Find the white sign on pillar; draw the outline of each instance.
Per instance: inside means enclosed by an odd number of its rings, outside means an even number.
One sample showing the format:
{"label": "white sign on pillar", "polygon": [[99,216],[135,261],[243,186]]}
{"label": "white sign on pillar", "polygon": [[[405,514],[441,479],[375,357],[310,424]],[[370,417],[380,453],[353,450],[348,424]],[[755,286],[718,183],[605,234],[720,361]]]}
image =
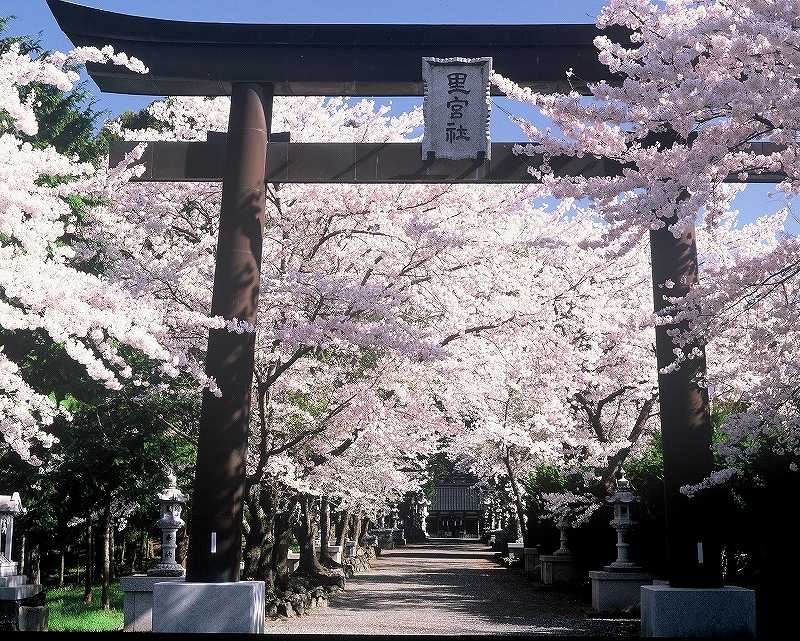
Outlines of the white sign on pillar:
{"label": "white sign on pillar", "polygon": [[450,159],[489,159],[491,150],[489,130],[490,103],[489,80],[492,68],[492,58],[441,58],[423,57],[422,62],[422,74],[424,86],[423,112],[424,116],[424,131],[422,150],[423,159],[431,157]]}

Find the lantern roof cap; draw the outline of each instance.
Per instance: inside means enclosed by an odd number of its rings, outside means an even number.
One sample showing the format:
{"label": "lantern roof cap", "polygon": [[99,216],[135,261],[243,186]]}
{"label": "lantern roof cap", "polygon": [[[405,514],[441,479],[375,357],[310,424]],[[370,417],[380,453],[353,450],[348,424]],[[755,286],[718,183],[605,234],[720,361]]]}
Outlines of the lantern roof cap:
{"label": "lantern roof cap", "polygon": [[159,501],[165,502],[167,501],[184,503],[188,501],[188,497],[177,488],[177,477],[172,469],[167,470],[168,486],[159,493],[158,496]]}
{"label": "lantern roof cap", "polygon": [[19,514],[23,509],[19,493],[14,491],[11,495],[0,495],[0,513],[13,514]]}
{"label": "lantern roof cap", "polygon": [[630,482],[625,477],[623,472],[622,476],[616,481],[616,492],[606,499],[608,503],[632,503],[640,501],[638,498],[631,490]]}

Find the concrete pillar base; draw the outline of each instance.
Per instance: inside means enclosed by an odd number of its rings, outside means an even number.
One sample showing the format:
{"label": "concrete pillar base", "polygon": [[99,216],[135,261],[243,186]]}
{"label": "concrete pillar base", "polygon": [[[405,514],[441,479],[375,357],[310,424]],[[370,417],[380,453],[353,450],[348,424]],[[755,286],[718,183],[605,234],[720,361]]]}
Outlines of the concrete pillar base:
{"label": "concrete pillar base", "polygon": [[555,554],[540,556],[542,579],[543,583],[549,585],[560,585],[573,583],[579,578],[576,565],[574,559],[571,554]]}
{"label": "concrete pillar base", "polygon": [[152,632],[153,586],[159,582],[183,582],[185,577],[160,577],[140,575],[121,577],[120,584],[124,594],[123,601],[124,626],[122,631],[129,632]]}
{"label": "concrete pillar base", "polygon": [[540,558],[538,545],[530,548],[524,548],[524,574],[529,577],[537,581],[541,580],[541,567],[539,561]]}
{"label": "concrete pillar base", "polygon": [[733,637],[754,639],[756,635],[756,603],[754,590],[731,586],[716,588],[677,588],[661,584],[641,586],[641,637]]}
{"label": "concrete pillar base", "polygon": [[263,633],[265,612],[265,583],[261,581],[242,581],[229,583],[160,582],[153,586],[153,633],[196,633],[200,632]]}
{"label": "concrete pillar base", "polygon": [[625,610],[626,608],[640,606],[640,588],[644,585],[651,585],[652,577],[646,573],[635,572],[589,571],[589,576],[591,581],[592,597],[592,606],[594,610],[600,612]]}

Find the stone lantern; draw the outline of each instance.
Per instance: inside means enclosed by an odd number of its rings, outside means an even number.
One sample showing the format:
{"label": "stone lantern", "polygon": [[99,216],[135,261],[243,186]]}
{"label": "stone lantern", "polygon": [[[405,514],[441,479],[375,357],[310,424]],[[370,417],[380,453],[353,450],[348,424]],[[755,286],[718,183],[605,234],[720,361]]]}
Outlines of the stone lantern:
{"label": "stone lantern", "polygon": [[176,561],[177,531],[185,524],[180,515],[188,498],[177,487],[177,476],[170,470],[167,475],[168,485],[157,496],[160,506],[161,517],[156,524],[162,531],[161,562],[148,571],[147,575],[137,575],[121,577],[120,582],[124,595],[123,607],[124,621],[124,631],[135,632],[152,632],[153,626],[152,621],[155,585],[165,583],[181,583],[185,581],[185,569]]}
{"label": "stone lantern", "polygon": [[13,535],[14,517],[22,511],[22,505],[19,493],[15,492],[11,495],[0,496],[0,534],[3,538],[3,546],[0,550],[0,576],[7,576],[16,575],[17,563],[11,561]]}
{"label": "stone lantern", "polygon": [[631,509],[634,503],[638,502],[638,498],[630,491],[630,483],[623,475],[616,483],[616,492],[606,500],[614,506],[614,517],[610,523],[617,533],[617,559],[604,568],[608,571],[623,570],[641,570],[639,566],[630,560],[628,537],[629,530],[633,524]]}
{"label": "stone lantern", "polygon": [[549,555],[539,556],[542,583],[561,585],[572,584],[578,580],[577,565],[567,543],[567,531],[570,525],[566,517],[561,517],[556,525],[560,533],[559,548]]}
{"label": "stone lantern", "polygon": [[629,481],[623,476],[617,481],[615,493],[606,500],[613,505],[614,515],[610,523],[617,533],[617,559],[604,567],[603,571],[589,571],[592,589],[592,603],[594,611],[618,611],[637,606],[640,601],[640,587],[652,584],[652,576],[644,573],[640,567],[630,559],[628,538],[629,532],[634,522],[631,513],[633,505],[638,502],[638,498],[632,493]]}
{"label": "stone lantern", "polygon": [[[9,630],[26,629],[20,617],[20,606],[45,606],[42,586],[38,584],[29,584],[26,577],[17,573],[19,564],[11,560],[15,517],[24,511],[19,494],[15,492],[10,495],[0,495],[0,530],[3,540],[3,545],[0,551],[0,630]],[[42,621],[46,622],[46,607],[34,612],[35,608],[30,608],[27,615],[36,617],[37,625],[41,625]],[[37,602],[28,601],[36,596]],[[37,627],[29,629],[40,629]]]}
{"label": "stone lantern", "polygon": [[161,517],[156,524],[162,531],[161,562],[147,572],[149,576],[177,577],[185,575],[185,569],[176,562],[176,550],[177,546],[176,537],[178,529],[185,525],[180,515],[188,498],[177,487],[177,477],[171,470],[168,475],[168,486],[158,495],[161,511]]}

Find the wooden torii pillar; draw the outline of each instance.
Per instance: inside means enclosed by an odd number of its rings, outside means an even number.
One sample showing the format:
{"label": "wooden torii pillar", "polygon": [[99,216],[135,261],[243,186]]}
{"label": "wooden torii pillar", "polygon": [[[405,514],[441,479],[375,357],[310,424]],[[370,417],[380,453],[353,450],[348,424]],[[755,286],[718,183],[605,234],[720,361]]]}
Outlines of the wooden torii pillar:
{"label": "wooden torii pillar", "polygon": [[[228,135],[210,135],[207,143],[151,143],[144,156],[145,181],[223,181],[223,197],[211,313],[255,323],[259,285],[265,181],[305,183],[519,183],[532,181],[526,167],[538,161],[513,155],[511,143],[493,144],[491,161],[422,160],[419,144],[297,144],[268,142],[272,95],[422,96],[421,57],[493,57],[496,70],[542,92],[567,90],[566,70],[587,83],[616,80],[598,60],[592,40],[601,32],[592,25],[259,25],[195,23],[137,17],[93,9],[58,0],[47,0],[58,24],[76,46],[111,46],[143,60],[151,71],[143,76],[118,67],[86,65],[91,77],[103,91],[148,95],[232,96]],[[223,390],[222,399],[204,393],[190,531],[188,582],[229,582],[239,580],[245,464],[253,364],[254,335],[213,330],[209,338],[207,369]],[[659,374],[661,426],[663,435],[670,581],[675,586],[719,585],[718,552],[711,541],[701,541],[707,530],[703,517],[679,491],[680,486],[697,481],[711,472],[711,434],[707,394],[694,383],[694,376],[705,371],[704,358],[673,374]],[[655,310],[665,307],[660,284],[669,278],[679,285],[669,293],[679,294],[698,279],[693,231],[678,240],[663,229],[651,233]],[[556,172],[565,175],[616,175],[621,167],[601,158],[553,159]],[[657,330],[657,359],[659,370],[673,361],[672,342],[664,326]],[[121,143],[112,147],[112,164],[136,143]],[[761,175],[752,181],[769,182],[781,178]],[[698,563],[699,543],[704,543],[703,563]],[[620,37],[620,30],[605,34]]]}

